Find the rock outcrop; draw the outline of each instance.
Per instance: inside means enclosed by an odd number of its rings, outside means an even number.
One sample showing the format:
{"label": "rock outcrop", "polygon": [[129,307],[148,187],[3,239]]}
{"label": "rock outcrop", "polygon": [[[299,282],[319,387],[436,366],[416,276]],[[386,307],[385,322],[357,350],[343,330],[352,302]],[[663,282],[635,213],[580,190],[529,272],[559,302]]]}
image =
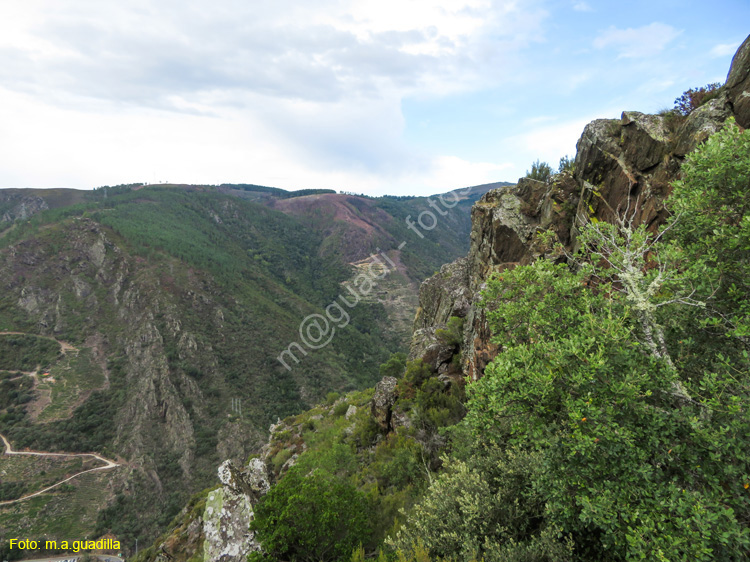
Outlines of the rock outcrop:
{"label": "rock outcrop", "polygon": [[41,197],[29,193],[25,190],[15,189],[5,189],[0,192],[0,227],[2,227],[2,223],[7,223],[19,220],[25,220],[37,213],[48,209],[49,207],[46,201]]}
{"label": "rock outcrop", "polygon": [[[609,222],[615,213],[630,212],[636,224],[644,224],[654,232],[669,216],[664,204],[685,156],[721,128],[729,117],[734,117],[740,126],[750,127],[750,36],[735,54],[726,83],[718,96],[684,117],[675,114],[651,115],[625,110],[619,119],[597,119],[586,126],[578,142],[573,174],[557,174],[548,183],[522,178],[517,185],[493,190],[484,195],[472,208],[471,246],[468,256],[444,267],[422,285],[410,352],[410,359],[422,359],[437,376],[460,352],[463,374],[473,381],[481,377],[487,364],[501,351],[493,341],[480,303],[481,292],[490,276],[505,269],[528,263],[542,256],[564,260],[564,255],[556,255],[550,242],[538,235],[543,231],[553,231],[553,241],[561,243],[570,253],[576,249],[576,219],[586,217]],[[442,344],[435,333],[445,328],[451,315],[463,318],[463,343],[458,350]]]}
{"label": "rock outcrop", "polygon": [[203,558],[205,562],[243,562],[251,552],[260,550],[260,546],[249,529],[253,516],[253,505],[268,492],[270,485],[264,463],[257,458],[250,461],[247,467],[239,469],[230,461],[225,461],[218,469],[219,478],[222,484],[220,488],[209,493],[203,515]]}
{"label": "rock outcrop", "polygon": [[382,379],[376,386],[371,405],[371,411],[374,418],[380,427],[385,430],[391,429],[391,421],[392,407],[395,402],[396,396],[396,390],[397,378],[388,376]]}
{"label": "rock outcrop", "polygon": [[728,99],[732,111],[736,118],[738,124],[745,128],[750,127],[750,35],[740,47],[733,59],[727,78],[725,86],[727,90]]}

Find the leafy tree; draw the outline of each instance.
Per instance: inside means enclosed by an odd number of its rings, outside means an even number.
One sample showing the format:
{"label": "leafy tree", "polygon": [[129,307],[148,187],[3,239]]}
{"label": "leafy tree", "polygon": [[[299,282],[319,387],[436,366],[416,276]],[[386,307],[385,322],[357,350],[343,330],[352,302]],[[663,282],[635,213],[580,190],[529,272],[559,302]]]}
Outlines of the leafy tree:
{"label": "leafy tree", "polygon": [[403,375],[406,368],[407,355],[401,351],[396,353],[392,354],[386,362],[380,365],[379,370],[381,378],[388,376],[399,378]]}
{"label": "leafy tree", "polygon": [[712,83],[703,87],[691,89],[684,92],[680,97],[675,100],[675,109],[681,114],[685,116],[690,114],[694,110],[718,96],[720,92],[721,83]]}
{"label": "leafy tree", "polygon": [[[433,554],[468,560],[479,552],[487,560],[549,560],[542,531],[556,530],[559,548],[565,536],[573,539],[573,560],[744,560],[750,550],[750,533],[745,523],[750,517],[750,416],[745,405],[750,397],[748,349],[750,256],[750,134],[731,124],[688,157],[669,203],[674,215],[660,235],[634,224],[638,201],[628,201],[628,208],[609,224],[581,218],[580,256],[570,256],[577,270],[543,261],[500,274],[490,281],[484,296],[494,340],[504,349],[471,390],[466,423],[476,441],[489,442],[485,450],[451,461],[449,471],[433,485],[402,533],[410,545],[419,535]],[[491,468],[482,470],[488,481],[474,479],[471,470],[492,458]],[[519,471],[506,460],[513,459],[525,466],[524,478],[512,479]],[[483,541],[462,522],[477,519]],[[518,521],[537,522],[524,528]]]}
{"label": "leafy tree", "polygon": [[727,560],[742,559],[750,545],[750,534],[742,522],[749,514],[746,487],[750,472],[750,455],[743,444],[750,433],[750,424],[741,413],[740,396],[726,396],[728,386],[721,376],[708,375],[699,383],[704,393],[700,402],[675,399],[674,390],[679,372],[642,341],[641,322],[626,298],[604,283],[595,292],[585,287],[587,276],[541,260],[528,267],[520,267],[490,282],[487,293],[490,323],[504,350],[487,369],[484,378],[471,386],[468,422],[477,437],[492,435],[501,446],[540,457],[530,474],[531,490],[545,501],[544,522],[572,535],[578,558],[588,560],[654,559]]}
{"label": "leafy tree", "polygon": [[571,159],[568,155],[564,155],[566,156],[561,157],[559,163],[558,169],[558,173],[566,172],[573,172],[575,165],[575,158]]}
{"label": "leafy tree", "polygon": [[346,480],[321,470],[305,475],[301,469],[295,466],[269,492],[254,508],[255,518],[251,525],[263,547],[265,554],[256,553],[250,557],[259,560],[266,558],[296,562],[329,562],[348,560],[354,548],[366,541],[370,533],[368,515],[371,509],[369,499]]}
{"label": "leafy tree", "polygon": [[532,163],[531,170],[526,172],[526,177],[532,179],[544,182],[548,181],[550,179],[552,172],[551,166],[546,162],[541,162],[538,160]]}
{"label": "leafy tree", "polygon": [[682,179],[674,183],[674,191],[668,202],[673,213],[670,236],[675,251],[698,293],[708,303],[706,323],[723,327],[747,349],[750,344],[750,305],[747,296],[750,291],[750,131],[740,129],[731,118],[725,128],[711,137],[697,150],[688,156],[682,168]]}

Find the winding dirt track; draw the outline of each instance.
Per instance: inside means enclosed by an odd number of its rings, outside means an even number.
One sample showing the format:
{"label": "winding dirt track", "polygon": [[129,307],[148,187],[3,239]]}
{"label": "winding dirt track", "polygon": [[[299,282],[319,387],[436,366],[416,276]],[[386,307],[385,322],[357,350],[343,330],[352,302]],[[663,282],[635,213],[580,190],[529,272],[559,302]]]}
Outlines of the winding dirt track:
{"label": "winding dirt track", "polygon": [[23,332],[7,331],[0,331],[0,335],[29,335],[52,341],[54,341],[60,345],[62,354],[64,354],[68,351],[79,351],[77,348],[66,342],[58,340],[53,337],[49,336],[45,336],[37,334],[32,334]]}
{"label": "winding dirt track", "polygon": [[104,463],[106,465],[79,472],[63,480],[41,490],[21,497],[14,500],[4,501],[0,502],[0,506],[13,504],[38,496],[63,484],[81,475],[91,472],[113,469],[121,465],[97,454],[91,453],[81,453],[77,454],[67,453],[53,453],[30,451],[14,451],[6,437],[0,434],[0,438],[5,446],[5,455],[21,455],[51,457],[64,457],[68,458],[77,457],[89,457],[94,458]]}

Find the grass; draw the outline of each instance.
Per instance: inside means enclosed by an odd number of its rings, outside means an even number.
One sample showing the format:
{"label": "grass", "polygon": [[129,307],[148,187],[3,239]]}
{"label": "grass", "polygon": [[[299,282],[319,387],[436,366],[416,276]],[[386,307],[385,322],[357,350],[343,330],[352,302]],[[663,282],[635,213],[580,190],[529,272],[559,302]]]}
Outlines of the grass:
{"label": "grass", "polygon": [[88,473],[71,481],[70,486],[60,491],[53,491],[16,504],[0,507],[0,536],[32,538],[45,536],[49,538],[61,540],[78,540],[92,536],[96,525],[97,513],[101,506],[106,504],[110,494],[108,484],[111,477],[111,471]]}
{"label": "grass", "polygon": [[7,500],[16,499],[24,495],[35,492],[57,483],[79,472],[102,465],[95,459],[77,457],[73,458],[24,456],[0,456],[0,491],[3,485],[12,485],[23,484],[22,488],[16,488],[21,492],[10,495],[6,494],[0,500]]}
{"label": "grass", "polygon": [[88,395],[91,391],[101,389],[105,384],[105,377],[100,366],[93,359],[91,349],[82,349],[79,353],[69,353],[60,361],[50,368],[49,373],[54,382],[50,382],[42,378],[37,388],[39,390],[49,390],[51,394],[51,403],[44,408],[37,418],[39,422],[46,422],[68,418],[84,396]]}

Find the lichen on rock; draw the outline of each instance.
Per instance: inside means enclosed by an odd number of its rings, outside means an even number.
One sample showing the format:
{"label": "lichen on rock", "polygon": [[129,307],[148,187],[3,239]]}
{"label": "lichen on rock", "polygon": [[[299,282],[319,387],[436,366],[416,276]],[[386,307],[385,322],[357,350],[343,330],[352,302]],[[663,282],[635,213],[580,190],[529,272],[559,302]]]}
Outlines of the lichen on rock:
{"label": "lichen on rock", "polygon": [[251,460],[247,467],[240,469],[229,460],[225,461],[217,470],[222,486],[209,493],[203,515],[204,549],[204,562],[240,562],[245,560],[250,552],[260,550],[260,546],[249,527],[253,517],[253,505],[271,488],[263,462],[257,458]]}

